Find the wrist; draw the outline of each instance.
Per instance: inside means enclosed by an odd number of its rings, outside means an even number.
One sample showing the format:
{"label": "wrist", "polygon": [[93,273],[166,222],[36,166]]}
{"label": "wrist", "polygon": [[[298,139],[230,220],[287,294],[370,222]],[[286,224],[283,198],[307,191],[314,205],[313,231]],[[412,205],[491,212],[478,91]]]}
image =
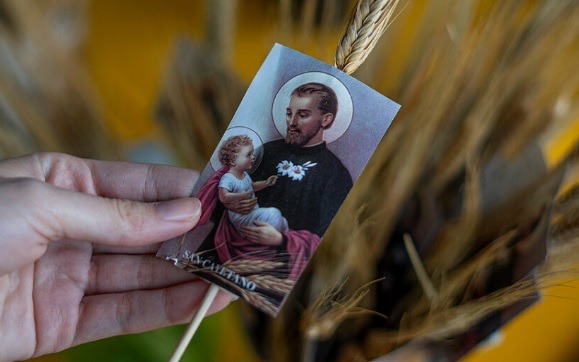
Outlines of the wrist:
{"label": "wrist", "polygon": [[284,234],[283,233],[278,231],[276,237],[276,241],[275,245],[279,246],[281,248],[285,249],[285,248],[287,244],[287,240]]}
{"label": "wrist", "polygon": [[279,248],[283,250],[287,249],[287,238],[284,233],[279,232],[279,243],[276,245],[279,245]]}

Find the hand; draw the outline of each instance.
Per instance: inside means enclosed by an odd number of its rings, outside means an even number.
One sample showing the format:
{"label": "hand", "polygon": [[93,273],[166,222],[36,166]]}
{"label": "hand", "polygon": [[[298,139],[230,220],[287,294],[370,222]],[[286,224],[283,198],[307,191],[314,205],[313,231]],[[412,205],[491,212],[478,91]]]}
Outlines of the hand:
{"label": "hand", "polygon": [[267,187],[274,186],[276,184],[278,177],[279,176],[273,175],[266,180],[266,185]]}
{"label": "hand", "polygon": [[269,224],[264,222],[256,221],[254,223],[255,226],[244,226],[239,230],[243,233],[247,240],[264,245],[280,246],[283,241],[283,235],[279,231]]}
{"label": "hand", "polygon": [[[194,172],[167,166],[84,160],[61,154],[37,154],[0,162],[0,360],[20,360],[65,349],[78,344],[119,334],[139,332],[189,320],[202,298],[209,284],[153,256],[160,245],[154,243],[183,234],[194,226],[199,218],[200,202],[188,196],[198,175]],[[230,297],[220,294],[212,307],[214,312],[225,306]]]}
{"label": "hand", "polygon": [[252,211],[257,203],[257,198],[253,197],[253,193],[250,191],[245,191],[238,194],[241,198],[240,200],[227,203],[223,203],[225,208],[234,212],[245,215]]}

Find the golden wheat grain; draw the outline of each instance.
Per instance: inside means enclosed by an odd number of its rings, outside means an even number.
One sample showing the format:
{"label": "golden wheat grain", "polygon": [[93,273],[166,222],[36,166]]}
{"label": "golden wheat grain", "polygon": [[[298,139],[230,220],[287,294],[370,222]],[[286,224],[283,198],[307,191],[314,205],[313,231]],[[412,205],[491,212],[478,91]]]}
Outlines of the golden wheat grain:
{"label": "golden wheat grain", "polygon": [[398,0],[359,0],[351,17],[348,26],[338,46],[335,56],[335,64],[337,68],[348,74],[352,74],[364,61],[372,50],[387,27],[398,2]]}
{"label": "golden wheat grain", "polygon": [[260,274],[256,275],[252,275],[248,278],[253,282],[259,287],[285,294],[290,293],[295,283],[293,280],[287,279],[283,279],[275,277],[270,275],[264,274]]}
{"label": "golden wheat grain", "polygon": [[243,291],[242,295],[247,301],[256,307],[272,315],[276,314],[278,309],[275,304],[274,304],[265,297],[263,295],[247,291]]}

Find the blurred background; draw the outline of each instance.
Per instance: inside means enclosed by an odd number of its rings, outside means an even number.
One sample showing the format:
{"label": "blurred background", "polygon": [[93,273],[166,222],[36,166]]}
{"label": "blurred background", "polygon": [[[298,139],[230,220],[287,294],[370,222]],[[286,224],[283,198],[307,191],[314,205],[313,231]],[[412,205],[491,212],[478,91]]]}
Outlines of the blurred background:
{"label": "blurred background", "polygon": [[[240,301],[204,321],[183,360],[216,361],[293,360],[367,360],[383,356],[410,341],[433,341],[418,360],[432,360],[439,348],[453,350],[446,358],[464,355],[446,341],[465,341],[464,334],[485,318],[522,298],[535,297],[540,300],[511,320],[506,327],[463,357],[465,361],[517,360],[536,361],[568,361],[579,359],[579,289],[572,272],[576,267],[578,208],[576,147],[579,140],[578,84],[579,6],[573,1],[436,1],[400,1],[393,22],[366,62],[353,75],[404,107],[368,168],[339,219],[356,215],[355,224],[345,231],[333,225],[325,241],[334,247],[321,249],[309,272],[311,285],[303,281],[300,304],[307,308],[321,291],[350,277],[343,293],[351,294],[370,281],[386,277],[371,291],[361,306],[394,317],[386,326],[368,316],[336,321],[328,336],[316,336],[314,355],[304,352],[311,343],[294,343],[311,325],[296,331],[300,312],[289,311],[276,321],[264,321]],[[202,169],[252,78],[275,41],[331,64],[354,1],[291,0],[138,0],[4,0],[0,4],[0,156],[4,158],[44,150],[61,151],[84,157],[167,163]],[[178,326],[147,333],[107,339],[34,360],[41,361],[166,361],[185,328]],[[471,286],[489,279],[506,259],[517,264],[529,238],[548,248],[551,258],[538,269],[531,265],[533,286],[524,297],[481,307],[485,311],[477,318],[465,318],[477,313],[458,308],[481,300]],[[423,287],[415,277],[401,243],[403,234],[411,234],[439,295],[447,288],[446,283],[471,265],[476,266],[444,303],[424,303]],[[490,244],[513,229],[517,235],[480,260]],[[454,308],[462,313],[431,326],[431,317]],[[461,321],[462,327],[446,331],[440,325]],[[340,260],[336,255],[350,255],[357,263]],[[511,278],[499,288],[507,288],[519,280]],[[366,224],[364,220],[379,220],[381,225]],[[389,256],[402,252],[402,261]],[[353,264],[368,264],[363,271]],[[415,305],[406,300],[415,295]],[[391,284],[404,285],[401,291]]]}

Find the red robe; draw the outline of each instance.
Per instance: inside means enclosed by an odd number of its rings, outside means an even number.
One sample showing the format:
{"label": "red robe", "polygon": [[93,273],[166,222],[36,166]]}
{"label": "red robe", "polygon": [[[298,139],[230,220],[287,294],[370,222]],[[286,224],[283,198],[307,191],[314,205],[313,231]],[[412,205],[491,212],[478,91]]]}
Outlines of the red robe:
{"label": "red robe", "polygon": [[[288,279],[296,280],[299,276],[316,249],[320,241],[319,236],[307,230],[289,230],[282,233],[286,242],[286,247],[283,251],[277,246],[263,245],[246,240],[229,221],[228,212],[223,212],[217,228],[214,240],[215,247],[221,263],[238,258],[248,259],[271,260],[288,259]],[[230,168],[226,166],[220,169],[211,176],[200,189],[197,194],[202,204],[202,213],[198,225],[208,223],[218,201],[218,185],[221,178]]]}

